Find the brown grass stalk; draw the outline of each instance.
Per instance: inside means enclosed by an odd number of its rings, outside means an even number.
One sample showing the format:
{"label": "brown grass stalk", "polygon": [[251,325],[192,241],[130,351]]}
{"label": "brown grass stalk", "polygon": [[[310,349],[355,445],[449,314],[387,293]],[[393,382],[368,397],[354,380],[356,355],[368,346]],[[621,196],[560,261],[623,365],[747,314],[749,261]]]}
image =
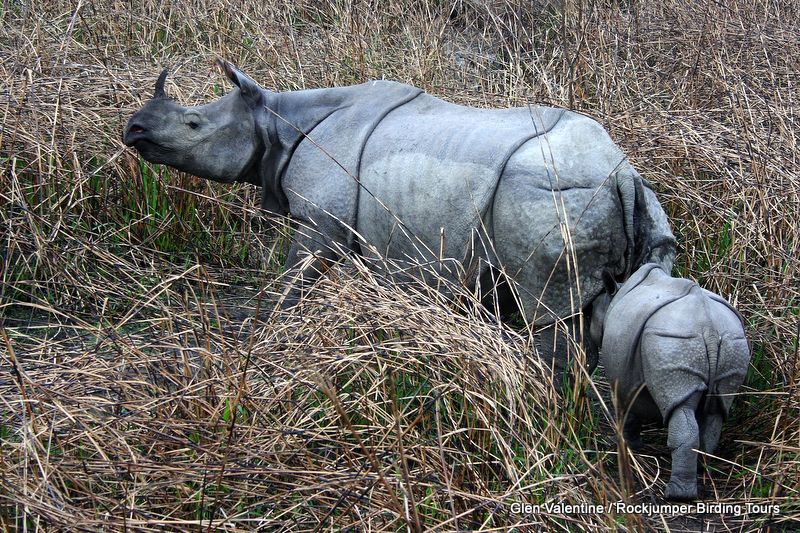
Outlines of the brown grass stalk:
{"label": "brown grass stalk", "polygon": [[[797,134],[800,11],[791,2],[555,1],[336,0],[335,1],[6,2],[0,10],[0,383],[0,527],[7,530],[158,531],[474,530],[635,531],[649,530],[794,531],[800,522],[800,360],[800,167]],[[571,395],[558,393],[525,330],[495,321],[468,291],[439,280],[455,297],[383,276],[352,259],[336,264],[291,312],[273,308],[283,290],[282,265],[290,232],[284,221],[268,220],[258,209],[259,192],[248,186],[223,186],[142,162],[120,139],[125,121],[150,94],[159,69],[172,68],[166,90],[185,104],[205,102],[229,89],[213,65],[217,56],[229,59],[271,90],[323,87],[387,78],[411,83],[456,103],[486,107],[539,103],[570,107],[598,119],[655,187],[673,223],[680,248],[675,271],[732,300],[745,317],[754,361],[716,452],[700,479],[707,501],[780,506],[780,512],[694,516],[576,513],[514,514],[511,504],[648,502],[660,496],[670,469],[662,432],[646,430],[647,451],[638,455],[617,444],[616,413],[602,377],[578,375]]]}

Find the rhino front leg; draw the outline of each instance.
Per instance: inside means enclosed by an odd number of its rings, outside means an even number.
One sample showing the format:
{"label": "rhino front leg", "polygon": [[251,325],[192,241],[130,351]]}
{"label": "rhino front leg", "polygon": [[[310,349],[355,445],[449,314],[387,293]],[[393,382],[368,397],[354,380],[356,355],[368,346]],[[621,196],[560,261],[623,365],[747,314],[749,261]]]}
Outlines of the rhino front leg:
{"label": "rhino front leg", "polygon": [[668,422],[668,445],[672,452],[672,473],[665,491],[665,497],[670,500],[678,500],[685,501],[697,499],[697,451],[699,447],[700,435],[695,413],[701,394],[697,392],[673,410]]}
{"label": "rhino front leg", "polygon": [[335,260],[336,254],[328,245],[312,246],[316,242],[308,239],[297,239],[291,244],[286,264],[288,284],[281,306],[284,309],[288,309],[298,304],[301,300],[304,293],[327,269],[331,261]]}

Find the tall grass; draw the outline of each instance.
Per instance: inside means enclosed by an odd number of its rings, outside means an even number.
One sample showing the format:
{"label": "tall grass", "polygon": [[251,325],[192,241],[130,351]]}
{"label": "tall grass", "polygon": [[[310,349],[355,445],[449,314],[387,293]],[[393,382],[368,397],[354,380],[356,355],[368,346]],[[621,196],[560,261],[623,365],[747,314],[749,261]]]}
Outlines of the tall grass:
{"label": "tall grass", "polygon": [[[783,2],[441,1],[178,1],[3,3],[0,44],[0,260],[0,524],[7,529],[157,530],[472,529],[627,531],[696,529],[710,523],[719,531],[794,530],[800,519],[800,396],[798,390],[800,315],[800,170],[797,135],[800,9]],[[247,186],[221,186],[141,161],[120,139],[125,120],[150,94],[160,67],[173,69],[166,90],[186,104],[207,101],[228,90],[212,63],[219,55],[239,65],[266,87],[281,90],[348,84],[383,77],[411,83],[456,103],[498,107],[532,102],[572,107],[600,120],[660,194],[679,239],[678,272],[729,298],[745,315],[754,353],[749,378],[725,428],[718,458],[707,458],[701,480],[707,500],[780,505],[781,513],[695,517],[625,514],[513,514],[511,504],[643,502],[660,495],[670,467],[661,432],[647,432],[652,453],[632,454],[618,445],[605,385],[578,378],[576,395],[558,395],[525,336],[491,320],[466,292],[457,305],[421,288],[400,287],[353,262],[338,265],[293,312],[272,312],[287,238],[287,228],[258,212],[258,191]]]}

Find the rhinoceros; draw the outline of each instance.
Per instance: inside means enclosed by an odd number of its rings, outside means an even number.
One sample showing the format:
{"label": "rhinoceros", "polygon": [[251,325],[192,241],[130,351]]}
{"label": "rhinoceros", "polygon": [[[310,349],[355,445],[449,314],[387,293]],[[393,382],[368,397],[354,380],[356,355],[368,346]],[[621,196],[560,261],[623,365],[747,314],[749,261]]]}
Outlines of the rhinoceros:
{"label": "rhinoceros", "polygon": [[723,298],[686,279],[671,277],[657,264],[645,264],[619,287],[610,274],[604,275],[605,293],[594,302],[589,332],[600,347],[600,362],[626,416],[622,435],[634,450],[641,448],[641,422],[656,422],[668,426],[668,443],[672,456],[672,472],[665,491],[666,499],[691,500],[697,497],[697,448],[712,454],[718,442],[723,421],[729,411],[736,392],[744,382],[750,359],[750,352],[741,315]]}
{"label": "rhinoceros", "polygon": [[[516,290],[515,306],[538,330],[558,320],[570,321],[602,291],[601,273],[607,269],[623,277],[644,262],[655,262],[671,269],[676,244],[666,217],[652,189],[633,168],[599,123],[575,112],[536,105],[510,109],[479,109],[449,103],[410,85],[389,81],[374,81],[352,86],[281,92],[268,91],[228,62],[217,62],[235,89],[212,103],[187,108],[165,95],[166,68],[156,82],[154,96],[130,118],[122,139],[148,160],[219,182],[246,182],[262,187],[261,207],[268,212],[291,216],[297,226],[314,231],[296,231],[288,255],[287,272],[308,284],[339,251],[381,257],[400,263],[421,264],[447,278],[487,292],[501,279]],[[290,305],[298,300],[303,284],[294,283],[287,299]],[[581,332],[588,339],[587,319]],[[558,348],[555,340],[541,344]]]}

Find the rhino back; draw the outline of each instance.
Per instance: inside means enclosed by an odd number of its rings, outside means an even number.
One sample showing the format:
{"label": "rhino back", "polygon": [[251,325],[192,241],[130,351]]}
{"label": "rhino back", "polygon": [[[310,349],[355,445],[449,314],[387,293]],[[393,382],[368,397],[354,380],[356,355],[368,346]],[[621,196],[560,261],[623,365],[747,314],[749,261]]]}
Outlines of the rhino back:
{"label": "rhino back", "polygon": [[287,156],[290,160],[282,179],[282,187],[288,199],[292,216],[315,227],[323,237],[340,242],[346,240],[351,246],[354,239],[349,229],[355,227],[360,193],[359,174],[367,141],[387,115],[423,94],[421,89],[400,83],[385,81],[376,81],[353,86],[284,93],[283,112],[293,119],[289,122],[277,122],[284,131],[283,137],[292,137],[293,129],[299,128],[304,131],[297,145],[289,147]]}
{"label": "rhino back", "polygon": [[673,410],[697,391],[705,391],[714,379],[714,368],[718,359],[720,337],[715,327],[712,314],[707,306],[708,302],[701,288],[695,285],[688,294],[660,308],[646,321],[641,341],[641,364],[648,391],[659,409],[662,419],[666,421]]}
{"label": "rhino back", "polygon": [[606,313],[600,361],[610,382],[617,382],[621,399],[625,398],[640,387],[645,381],[642,358],[649,355],[639,348],[645,331],[664,333],[671,336],[670,330],[680,332],[685,338],[696,336],[693,321],[697,314],[693,312],[680,319],[684,321],[682,330],[670,327],[669,315],[690,302],[690,299],[674,308],[675,302],[680,302],[698,286],[689,280],[672,278],[654,264],[648,264],[637,270],[619,289]]}
{"label": "rhino back", "polygon": [[[694,284],[688,294],[662,307],[647,320],[645,330],[666,337],[673,337],[677,339],[700,339],[703,348],[692,351],[688,343],[679,350],[671,354],[667,354],[668,350],[662,348],[659,354],[646,354],[653,371],[660,374],[666,374],[673,371],[703,379],[709,384],[734,376],[744,376],[749,360],[749,352],[741,320],[737,312],[722,298]],[[731,351],[730,346],[736,346],[737,350]],[[722,346],[728,346],[723,353]]]}
{"label": "rhino back", "polygon": [[[733,399],[730,394],[736,391],[743,381],[749,359],[749,352],[739,316],[724,300],[687,280],[669,277],[656,268],[651,275],[616,302],[607,316],[610,325],[608,342],[603,342],[603,363],[609,380],[617,382],[620,395],[623,399],[635,391],[644,383],[659,412],[651,415],[667,420],[672,410],[695,392],[708,390],[711,394],[720,394],[722,414],[727,413]],[[633,320],[632,316],[639,316],[638,322]],[[687,292],[681,295],[685,287]]]}
{"label": "rhino back", "polygon": [[360,170],[362,189],[359,196],[357,230],[382,254],[396,259],[423,254],[428,259],[440,256],[462,260],[471,255],[476,237],[492,237],[487,217],[507,162],[526,142],[551,130],[566,112],[560,109],[536,108],[533,114],[526,108],[498,110],[469,108],[445,102],[430,95],[423,94],[386,116],[371,135],[365,147]]}

